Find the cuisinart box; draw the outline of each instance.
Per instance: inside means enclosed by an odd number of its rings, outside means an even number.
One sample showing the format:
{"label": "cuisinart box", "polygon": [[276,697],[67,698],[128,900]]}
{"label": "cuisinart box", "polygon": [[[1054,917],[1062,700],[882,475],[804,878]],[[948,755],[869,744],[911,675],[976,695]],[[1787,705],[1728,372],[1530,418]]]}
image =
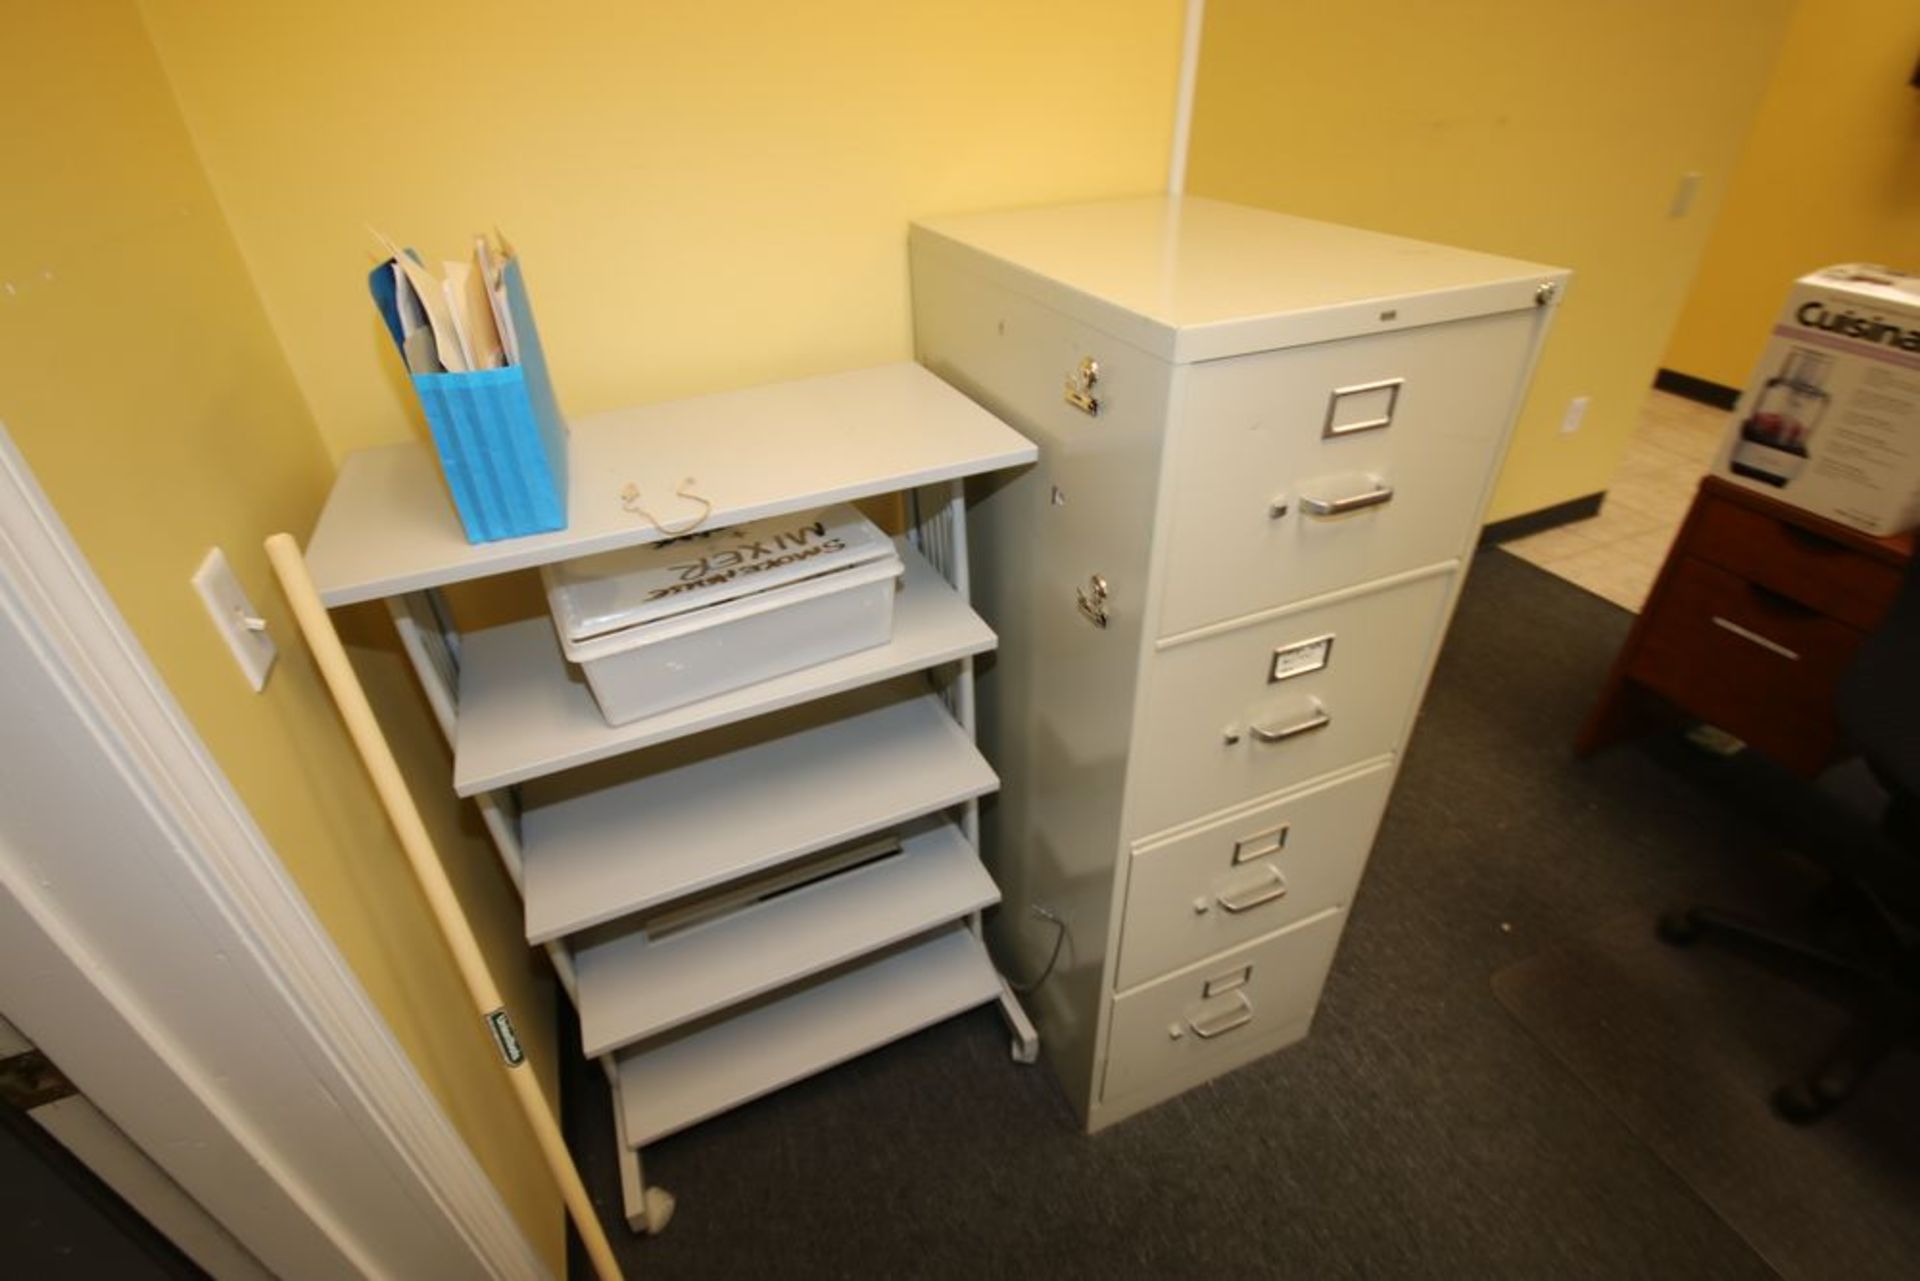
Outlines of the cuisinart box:
{"label": "cuisinart box", "polygon": [[891,634],[895,584],[904,566],[890,539],[852,506],[839,505],[545,566],[541,571],[565,656],[580,665],[607,721],[615,725],[888,642]]}
{"label": "cuisinart box", "polygon": [[1823,269],[1798,279],[1752,380],[1741,398],[1715,466],[1715,473],[1833,520],[1885,537],[1920,525],[1920,278],[1873,265],[1849,264]]}

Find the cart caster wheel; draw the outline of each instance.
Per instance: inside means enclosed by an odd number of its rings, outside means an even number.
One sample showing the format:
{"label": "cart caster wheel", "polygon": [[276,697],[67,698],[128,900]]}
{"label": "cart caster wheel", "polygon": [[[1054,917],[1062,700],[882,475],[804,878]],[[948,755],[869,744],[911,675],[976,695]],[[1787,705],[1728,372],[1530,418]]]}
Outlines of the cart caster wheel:
{"label": "cart caster wheel", "polygon": [[1026,1039],[1016,1036],[1010,1039],[1010,1057],[1017,1063],[1030,1065],[1037,1062],[1039,1054],[1039,1047],[1037,1039]]}
{"label": "cart caster wheel", "polygon": [[1659,918],[1656,927],[1657,938],[1670,945],[1684,947],[1697,942],[1701,935],[1700,927],[1688,910],[1663,913]]}
{"label": "cart caster wheel", "polygon": [[675,1211],[675,1199],[671,1193],[659,1187],[649,1187],[644,1193],[645,1208],[642,1223],[638,1229],[650,1235],[657,1235],[667,1227]]}

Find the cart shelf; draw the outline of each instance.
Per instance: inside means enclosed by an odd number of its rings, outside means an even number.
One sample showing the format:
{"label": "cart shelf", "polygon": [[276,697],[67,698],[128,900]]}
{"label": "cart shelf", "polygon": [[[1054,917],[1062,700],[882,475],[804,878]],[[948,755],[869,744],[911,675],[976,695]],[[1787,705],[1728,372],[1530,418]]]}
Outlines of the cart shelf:
{"label": "cart shelf", "polygon": [[656,906],[993,791],[998,777],[923,678],[912,675],[542,780],[526,788],[522,830],[527,935],[538,944]]}

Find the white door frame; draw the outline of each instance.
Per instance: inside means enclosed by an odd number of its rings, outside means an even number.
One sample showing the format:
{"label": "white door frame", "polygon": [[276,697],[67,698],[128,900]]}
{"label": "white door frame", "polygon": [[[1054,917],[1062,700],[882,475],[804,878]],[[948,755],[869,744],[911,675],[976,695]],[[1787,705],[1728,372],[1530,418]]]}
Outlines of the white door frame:
{"label": "white door frame", "polygon": [[549,1278],[546,1268],[368,998],[109,599],[0,423],[0,1006],[93,1102],[260,1261],[281,1278]]}

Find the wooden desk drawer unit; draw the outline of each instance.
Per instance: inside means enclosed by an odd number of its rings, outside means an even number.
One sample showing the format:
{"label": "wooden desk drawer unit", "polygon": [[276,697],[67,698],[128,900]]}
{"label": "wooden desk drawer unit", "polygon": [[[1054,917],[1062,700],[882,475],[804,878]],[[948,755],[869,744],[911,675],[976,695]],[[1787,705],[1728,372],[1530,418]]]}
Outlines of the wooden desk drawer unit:
{"label": "wooden desk drawer unit", "polygon": [[1665,714],[1692,718],[1721,728],[1788,768],[1811,777],[1833,763],[1844,749],[1832,712],[1837,682],[1866,631],[1876,624],[1894,599],[1912,537],[1878,538],[1834,524],[1758,493],[1707,477],[1577,742],[1577,751],[1590,752]]}
{"label": "wooden desk drawer unit", "polygon": [[938,219],[914,226],[910,241],[916,350],[921,361],[1039,443],[1038,465],[982,486],[969,557],[981,611],[1004,642],[978,681],[983,744],[1002,781],[998,803],[982,812],[983,850],[1004,897],[988,928],[1010,971],[1046,976],[1027,997],[1048,1058],[1089,1130],[1098,1130],[1305,1034],[1479,526],[1490,484],[1565,275],[1558,270],[1200,199],[1146,198]]}

